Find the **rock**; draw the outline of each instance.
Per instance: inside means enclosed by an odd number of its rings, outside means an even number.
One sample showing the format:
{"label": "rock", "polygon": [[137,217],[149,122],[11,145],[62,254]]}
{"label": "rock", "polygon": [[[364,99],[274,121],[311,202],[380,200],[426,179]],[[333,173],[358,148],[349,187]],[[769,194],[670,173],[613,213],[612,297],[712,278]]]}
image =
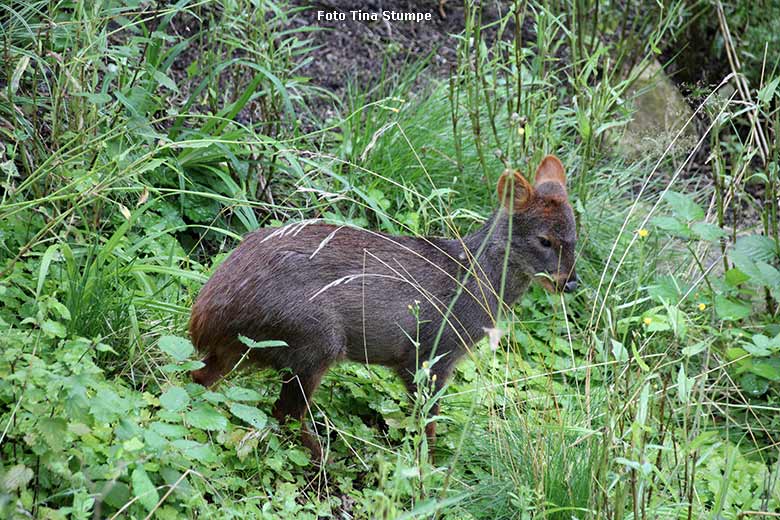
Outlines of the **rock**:
{"label": "rock", "polygon": [[693,111],[675,85],[666,74],[657,60],[653,60],[640,75],[635,82],[627,91],[625,96],[635,110],[631,121],[624,127],[624,131],[619,139],[618,150],[625,156],[632,159],[652,157],[657,158],[661,156],[669,145],[674,141],[668,156],[677,157],[687,153],[695,146],[699,136],[692,120],[675,141],[676,134],[691,118]]}

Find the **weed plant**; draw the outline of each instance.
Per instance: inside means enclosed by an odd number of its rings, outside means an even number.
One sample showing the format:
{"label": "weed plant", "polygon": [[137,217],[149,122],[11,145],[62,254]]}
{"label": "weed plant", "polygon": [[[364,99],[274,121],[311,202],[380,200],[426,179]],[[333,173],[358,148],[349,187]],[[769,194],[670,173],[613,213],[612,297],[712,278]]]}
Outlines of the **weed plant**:
{"label": "weed plant", "polygon": [[[290,28],[302,8],[268,0],[159,3],[106,0],[98,2],[7,2],[0,7],[0,441],[0,513],[7,518],[173,518],[205,516],[275,518],[769,518],[780,515],[778,443],[780,383],[778,192],[778,83],[771,52],[755,59],[756,30],[743,32],[750,2],[735,11],[716,3],[497,2],[498,20],[489,22],[478,3],[464,2],[464,31],[457,35],[457,63],[447,78],[434,78],[426,60],[384,74],[375,85],[352,84],[341,100],[301,74],[316,43],[316,28]],[[461,236],[482,223],[496,204],[492,186],[505,167],[526,173],[547,153],[557,153],[567,167],[579,231],[577,268],[582,288],[573,295],[552,295],[535,286],[495,324],[504,333],[471,352],[441,396],[423,390],[409,402],[402,384],[385,368],[345,363],[328,374],[310,413],[330,462],[317,469],[297,441],[296,426],[281,427],[267,415],[279,387],[278,373],[236,371],[213,390],[191,384],[186,373],[201,365],[184,333],[190,306],[199,288],[245,232],[314,217],[400,234]],[[632,114],[632,83],[663,48],[685,45],[676,38],[706,8],[716,17],[731,71],[695,101],[700,140],[690,149],[673,139],[638,161],[622,157],[615,146]],[[429,447],[423,431],[432,400],[441,401],[437,445]],[[321,118],[321,105],[332,107],[335,117]]]}

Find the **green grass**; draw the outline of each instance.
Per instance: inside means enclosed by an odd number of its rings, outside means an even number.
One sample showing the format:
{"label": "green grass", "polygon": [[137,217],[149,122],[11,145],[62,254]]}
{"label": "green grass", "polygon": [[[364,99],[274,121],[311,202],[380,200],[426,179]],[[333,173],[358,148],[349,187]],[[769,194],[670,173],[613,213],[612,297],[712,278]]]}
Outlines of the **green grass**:
{"label": "green grass", "polygon": [[[434,77],[427,59],[384,73],[374,85],[351,84],[342,100],[300,74],[314,46],[309,29],[287,30],[296,9],[281,2],[181,2],[169,5],[75,2],[14,2],[0,7],[0,380],[0,516],[12,518],[194,517],[347,518],[748,518],[780,511],[778,446],[780,400],[779,244],[776,211],[778,147],[777,76],[770,59],[760,83],[755,85],[757,60],[745,60],[748,90],[730,99],[706,91],[697,103],[711,179],[691,178],[679,142],[664,142],[657,152],[635,161],[620,156],[614,145],[631,114],[630,83],[659,48],[675,49],[686,27],[716,13],[718,5],[673,2],[638,8],[628,20],[613,2],[516,2],[494,26],[499,40],[488,46],[478,8],[467,2],[465,31],[458,35],[457,63],[449,77]],[[248,230],[314,217],[408,235],[462,235],[480,224],[495,207],[494,182],[506,167],[528,174],[546,153],[557,153],[566,165],[579,233],[577,268],[583,287],[573,295],[552,295],[533,287],[500,325],[509,332],[494,351],[484,342],[460,364],[444,395],[408,397],[401,383],[387,369],[347,363],[331,370],[317,394],[311,416],[331,458],[320,472],[311,465],[294,426],[281,428],[269,415],[280,380],[273,371],[235,373],[211,392],[190,383],[186,373],[199,365],[185,332],[191,302],[210,273]],[[733,39],[723,52],[747,52],[760,44],[761,29],[743,32],[743,21],[757,15],[747,2],[723,11]],[[441,403],[437,444],[430,448],[423,433],[426,407],[437,397]],[[523,42],[510,22],[517,17],[529,19],[537,37]],[[319,121],[322,103],[337,115]]]}

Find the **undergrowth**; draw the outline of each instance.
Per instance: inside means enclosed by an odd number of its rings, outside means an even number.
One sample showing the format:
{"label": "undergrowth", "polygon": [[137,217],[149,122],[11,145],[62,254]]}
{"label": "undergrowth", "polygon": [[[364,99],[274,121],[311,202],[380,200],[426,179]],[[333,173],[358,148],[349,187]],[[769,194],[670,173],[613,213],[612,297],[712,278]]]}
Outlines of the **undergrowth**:
{"label": "undergrowth", "polygon": [[[740,40],[750,3],[731,11],[718,3],[662,2],[623,9],[614,2],[517,2],[499,5],[499,20],[487,23],[479,6],[466,1],[464,31],[457,35],[457,63],[448,77],[435,78],[425,60],[385,74],[376,85],[351,84],[342,100],[299,73],[317,42],[315,29],[291,29],[290,20],[302,9],[279,2],[225,1],[158,3],[105,0],[101,2],[9,2],[0,7],[0,183],[0,512],[8,518],[172,518],[200,516],[282,518],[761,518],[780,514],[778,439],[780,435],[780,329],[777,300],[780,285],[777,207],[778,79],[772,59],[757,59],[757,28]],[[298,442],[297,425],[281,427],[268,415],[281,381],[275,372],[237,372],[211,391],[190,382],[186,372],[200,366],[184,330],[197,290],[244,233],[259,227],[318,217],[398,234],[460,236],[480,225],[495,205],[494,182],[506,167],[526,173],[546,153],[557,153],[566,165],[578,226],[578,293],[554,296],[534,286],[499,324],[503,338],[481,344],[458,368],[443,396],[419,395],[410,404],[402,383],[384,368],[345,363],[328,373],[310,412],[330,462],[318,470]],[[645,157],[626,159],[616,146],[632,112],[632,85],[642,69],[703,13],[719,14],[724,53],[750,52],[746,73],[737,59],[720,85],[709,86],[693,106],[700,139],[692,148],[673,138]],[[441,402],[437,443],[428,447],[423,431],[431,398]],[[534,28],[528,41],[519,20]]]}

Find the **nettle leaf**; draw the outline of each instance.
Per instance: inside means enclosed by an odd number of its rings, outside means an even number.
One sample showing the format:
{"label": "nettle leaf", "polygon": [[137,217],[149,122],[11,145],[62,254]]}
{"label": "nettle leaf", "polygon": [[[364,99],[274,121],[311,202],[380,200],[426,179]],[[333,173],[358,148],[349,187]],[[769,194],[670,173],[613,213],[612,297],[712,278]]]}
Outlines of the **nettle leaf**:
{"label": "nettle leaf", "polygon": [[287,452],[287,456],[290,461],[299,466],[304,467],[309,464],[309,456],[301,450],[296,449],[292,449]]}
{"label": "nettle leaf", "polygon": [[652,218],[652,223],[658,228],[668,232],[673,235],[682,238],[691,238],[691,231],[686,223],[675,217],[660,216]]}
{"label": "nettle leaf", "polygon": [[774,288],[780,287],[780,272],[774,267],[762,260],[756,260],[743,250],[733,250],[730,256],[736,267],[747,276],[753,284],[762,285]]}
{"label": "nettle leaf", "polygon": [[185,457],[191,460],[196,460],[203,463],[215,462],[217,458],[216,454],[210,445],[200,443],[186,439],[178,439],[171,442],[172,445],[182,452]]}
{"label": "nettle leaf", "polygon": [[776,246],[774,240],[766,236],[760,235],[749,235],[738,238],[734,246],[734,250],[743,254],[747,257],[755,261],[771,262],[777,258],[776,253]]}
{"label": "nettle leaf", "polygon": [[157,490],[143,467],[140,466],[135,468],[131,476],[133,494],[144,507],[149,511],[153,510],[159,500],[159,495]]}
{"label": "nettle leaf", "polygon": [[182,387],[172,387],[163,393],[160,397],[160,404],[169,411],[176,412],[183,410],[190,403],[190,398],[187,392]]}
{"label": "nettle leaf", "polygon": [[237,403],[230,404],[231,413],[252,426],[257,429],[261,429],[265,427],[267,423],[267,415],[255,407]]}
{"label": "nettle leaf", "polygon": [[260,401],[262,397],[260,393],[254,390],[241,387],[231,387],[226,390],[225,395],[228,399],[233,401],[254,402]]}
{"label": "nettle leaf", "polygon": [[285,342],[280,340],[273,340],[257,341],[242,335],[238,336],[239,341],[248,347],[254,349],[270,348],[279,347],[286,347],[289,345]]}
{"label": "nettle leaf", "polygon": [[99,390],[96,395],[91,401],[90,411],[94,417],[97,423],[109,423],[126,414],[128,411],[129,406],[126,401],[117,394],[111,389],[104,388]]}
{"label": "nettle leaf", "polygon": [[668,203],[675,215],[689,222],[694,221],[699,221],[705,218],[705,213],[701,206],[697,203],[688,195],[673,191],[668,191],[664,196],[664,200]]}
{"label": "nettle leaf", "polygon": [[63,338],[66,336],[67,330],[65,326],[61,323],[48,319],[41,323],[41,329],[47,336],[54,337]]}
{"label": "nettle leaf", "polygon": [[22,464],[18,464],[8,469],[7,471],[0,481],[0,488],[8,492],[12,493],[18,489],[24,488],[32,479],[34,475],[34,471]]}
{"label": "nettle leaf", "polygon": [[207,404],[202,403],[186,414],[186,419],[190,425],[203,430],[226,430],[228,422],[227,419],[213,407]]}
{"label": "nettle leaf", "polygon": [[715,241],[728,235],[719,227],[713,224],[702,222],[696,222],[689,227],[697,238],[706,241]]}
{"label": "nettle leaf", "polygon": [[716,313],[721,320],[739,320],[750,316],[752,309],[751,305],[730,299],[718,294],[715,299],[715,307]]}
{"label": "nettle leaf", "polygon": [[186,361],[194,352],[194,348],[189,340],[175,336],[164,336],[160,338],[158,345],[160,349],[168,354],[178,361]]}

